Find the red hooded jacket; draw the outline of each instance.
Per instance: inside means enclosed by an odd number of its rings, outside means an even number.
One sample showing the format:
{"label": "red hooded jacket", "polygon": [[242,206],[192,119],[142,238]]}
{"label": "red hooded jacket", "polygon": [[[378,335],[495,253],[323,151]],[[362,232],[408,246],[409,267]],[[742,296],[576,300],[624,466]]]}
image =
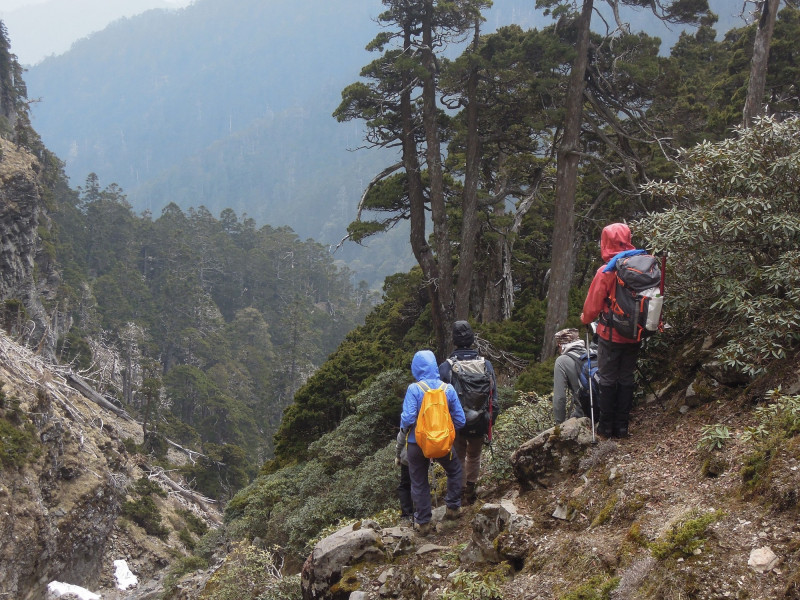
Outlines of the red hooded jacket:
{"label": "red hooded jacket", "polygon": [[[614,301],[616,290],[616,269],[606,273],[602,272],[608,262],[617,254],[621,252],[635,249],[631,242],[631,231],[625,223],[615,223],[607,226],[602,231],[600,244],[601,256],[604,263],[597,271],[589,288],[581,316],[583,324],[588,325],[609,308],[609,301]],[[598,335],[607,340],[622,343],[638,343],[633,339],[625,337],[614,331],[612,337],[612,328],[600,322],[597,329]]]}

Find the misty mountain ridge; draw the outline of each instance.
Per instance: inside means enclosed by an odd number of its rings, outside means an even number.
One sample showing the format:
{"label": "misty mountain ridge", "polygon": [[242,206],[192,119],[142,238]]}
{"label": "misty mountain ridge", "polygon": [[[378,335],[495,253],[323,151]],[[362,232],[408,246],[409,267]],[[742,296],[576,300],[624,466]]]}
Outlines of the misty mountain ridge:
{"label": "misty mountain ridge", "polygon": [[[47,59],[29,70],[26,77],[30,97],[43,99],[32,106],[34,125],[49,148],[64,160],[73,185],[80,185],[91,171],[97,173],[103,185],[119,184],[136,210],[157,214],[172,201],[184,209],[203,205],[216,215],[226,207],[255,219],[258,224],[288,225],[301,235],[332,245],[342,240],[367,181],[395,158],[384,151],[352,151],[363,144],[361,123],[339,124],[332,117],[343,88],[357,79],[361,67],[376,58],[363,48],[380,30],[374,19],[384,8],[380,0],[342,0],[333,4],[304,0],[280,2],[201,0],[177,11],[154,10],[115,22],[102,31],[76,42],[68,53]],[[414,263],[404,243],[405,228],[393,235],[401,244],[385,239],[370,240],[369,259],[361,249],[346,245],[340,255],[344,261],[360,261],[363,276],[374,283],[390,273],[406,270]],[[527,0],[498,0],[487,14],[487,31],[512,22],[527,27],[543,27],[551,22]]]}

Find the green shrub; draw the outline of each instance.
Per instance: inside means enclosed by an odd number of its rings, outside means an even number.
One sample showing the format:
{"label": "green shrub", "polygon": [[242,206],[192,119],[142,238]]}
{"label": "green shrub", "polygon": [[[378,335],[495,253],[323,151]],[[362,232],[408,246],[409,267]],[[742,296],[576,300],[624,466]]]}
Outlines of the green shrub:
{"label": "green shrub", "polygon": [[37,458],[41,455],[41,449],[34,426],[29,422],[24,423],[21,427],[4,418],[0,418],[0,464],[3,468],[18,467],[22,466],[28,462]]}
{"label": "green shrub", "polygon": [[704,536],[709,525],[723,517],[722,511],[714,511],[703,514],[694,509],[677,522],[673,524],[663,537],[649,545],[651,552],[655,558],[660,560],[668,558],[685,558],[693,555],[696,550],[704,545],[706,540]]}
{"label": "green shrub", "polygon": [[789,449],[792,439],[800,433],[800,395],[785,396],[778,390],[773,390],[767,393],[767,403],[756,408],[755,413],[758,421],[756,425],[748,428],[741,434],[741,439],[754,445],[753,451],[745,457],[741,475],[745,494],[759,493],[766,490],[770,477],[771,466],[779,454],[779,449]]}
{"label": "green shrub", "polygon": [[247,544],[239,544],[227,557],[223,566],[217,570],[207,584],[204,599],[209,600],[240,600],[246,598],[261,600],[294,600],[301,596],[299,575],[288,577],[281,576],[281,565],[276,563],[272,553],[257,548]]}
{"label": "green shrub", "polygon": [[620,577],[614,577],[609,578],[601,575],[597,575],[566,593],[558,597],[558,600],[608,600],[611,596],[611,592],[619,585]]}
{"label": "green shrub", "polygon": [[698,448],[710,451],[721,449],[726,442],[732,437],[728,427],[720,424],[706,425],[702,427],[701,433],[701,437],[698,443]]}
{"label": "green shrub", "polygon": [[189,510],[179,509],[177,512],[185,522],[189,531],[199,536],[203,535],[209,530],[208,526],[204,521]]}
{"label": "green shrub", "polygon": [[534,393],[526,393],[518,392],[516,403],[501,412],[495,425],[493,447],[485,464],[487,480],[501,481],[509,479],[512,474],[512,468],[509,460],[512,452],[518,448],[522,443],[534,437],[546,429],[553,426],[552,407],[551,395],[543,398]]}
{"label": "green shrub", "polygon": [[497,569],[483,573],[470,571],[464,571],[456,573],[452,581],[452,586],[441,594],[441,600],[502,600],[502,584],[507,576],[509,569],[507,564]]}
{"label": "green shrub", "polygon": [[132,491],[142,497],[154,494],[160,497],[167,498],[167,493],[157,481],[149,479],[148,477],[141,477],[132,485]]}
{"label": "green shrub", "polygon": [[208,567],[208,561],[198,556],[182,556],[172,563],[169,570],[164,580],[164,598],[171,598],[177,588],[177,583],[180,578],[185,575]]}
{"label": "green shrub", "polygon": [[196,546],[196,542],[188,528],[183,528],[178,531],[178,538],[184,545],[188,550],[193,551]]}
{"label": "green shrub", "polygon": [[394,466],[396,428],[399,423],[399,405],[390,421],[383,408],[388,405],[387,395],[392,395],[395,403],[408,384],[408,375],[398,369],[379,375],[369,387],[349,400],[353,413],[344,419],[336,429],[322,436],[308,447],[306,462],[280,468],[272,473],[261,475],[234,497],[225,509],[232,537],[252,539],[257,536],[269,543],[283,546],[301,558],[307,553],[308,545],[320,531],[344,519],[359,519],[369,517],[389,508],[397,508],[395,491],[399,478],[399,468]]}
{"label": "green shrub", "polygon": [[124,502],[122,506],[122,514],[144,529],[149,534],[164,539],[168,537],[169,531],[166,527],[162,525],[162,516],[154,501],[150,496],[146,496],[137,500]]}
{"label": "green shrub", "polygon": [[716,352],[716,357],[728,368],[752,376],[764,373],[771,362],[785,358],[800,340],[800,199],[797,183],[800,178],[800,119],[795,117],[782,122],[767,118],[760,119],[749,129],[737,129],[737,135],[718,143],[703,143],[681,154],[682,169],[676,181],[654,182],[644,187],[645,191],[665,200],[670,206],[666,211],[652,215],[633,224],[633,231],[647,237],[655,250],[670,252],[669,302],[666,306],[667,318],[676,330],[702,330],[726,341]]}

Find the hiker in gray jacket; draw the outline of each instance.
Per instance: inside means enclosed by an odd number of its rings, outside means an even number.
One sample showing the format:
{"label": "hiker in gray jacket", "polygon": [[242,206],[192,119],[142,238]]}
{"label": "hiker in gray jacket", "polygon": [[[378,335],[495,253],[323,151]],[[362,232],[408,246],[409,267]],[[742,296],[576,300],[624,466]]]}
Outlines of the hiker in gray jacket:
{"label": "hiker in gray jacket", "polygon": [[556,425],[564,422],[567,417],[567,390],[571,393],[572,407],[570,417],[580,417],[584,416],[578,397],[580,386],[578,364],[571,354],[581,355],[586,349],[584,341],[580,339],[580,335],[577,329],[572,328],[561,330],[555,334],[555,339],[559,353],[554,365],[553,404],[553,414]]}

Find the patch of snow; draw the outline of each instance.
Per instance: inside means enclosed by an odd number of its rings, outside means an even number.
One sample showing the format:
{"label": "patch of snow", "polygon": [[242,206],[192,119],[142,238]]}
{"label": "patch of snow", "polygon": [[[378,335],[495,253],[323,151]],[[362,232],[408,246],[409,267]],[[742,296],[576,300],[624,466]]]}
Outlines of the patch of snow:
{"label": "patch of snow", "polygon": [[125,560],[115,560],[113,564],[115,568],[115,577],[117,584],[117,588],[120,590],[125,590],[134,587],[138,584],[138,579],[130,570]]}
{"label": "patch of snow", "polygon": [[48,590],[50,597],[58,598],[70,594],[75,596],[81,600],[100,600],[101,596],[83,588],[75,585],[54,581],[48,584]]}

